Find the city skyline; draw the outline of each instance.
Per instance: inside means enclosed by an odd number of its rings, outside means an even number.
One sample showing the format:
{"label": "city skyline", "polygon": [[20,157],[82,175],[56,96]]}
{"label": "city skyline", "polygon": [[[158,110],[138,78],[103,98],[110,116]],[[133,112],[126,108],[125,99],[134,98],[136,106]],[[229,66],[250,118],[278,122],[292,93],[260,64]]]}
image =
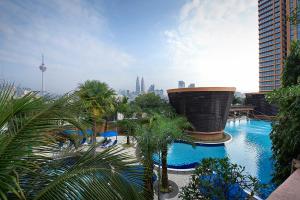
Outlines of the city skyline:
{"label": "city skyline", "polygon": [[150,1],[132,1],[129,5],[128,1],[88,1],[78,0],[73,2],[56,0],[48,1],[38,1],[2,0],[0,6],[0,78],[36,90],[40,90],[40,55],[44,53],[47,64],[47,71],[45,75],[45,83],[47,91],[59,94],[73,90],[86,80],[99,80],[105,82],[116,90],[124,88],[134,89],[134,85],[131,80],[135,78],[136,72],[147,75],[147,83],[158,83],[164,90],[177,87],[177,81],[183,79],[188,83],[194,83],[198,86],[236,86],[239,91],[245,92],[258,91],[258,25],[257,2],[245,0],[211,1],[206,0]]}

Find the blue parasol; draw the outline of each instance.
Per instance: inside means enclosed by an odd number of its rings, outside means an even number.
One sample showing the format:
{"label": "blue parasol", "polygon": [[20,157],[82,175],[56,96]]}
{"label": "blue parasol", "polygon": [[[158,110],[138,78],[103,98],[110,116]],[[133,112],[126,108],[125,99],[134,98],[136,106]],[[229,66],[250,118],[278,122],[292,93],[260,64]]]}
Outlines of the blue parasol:
{"label": "blue parasol", "polygon": [[117,139],[118,133],[115,131],[107,131],[100,134],[102,137],[114,137],[114,135]]}

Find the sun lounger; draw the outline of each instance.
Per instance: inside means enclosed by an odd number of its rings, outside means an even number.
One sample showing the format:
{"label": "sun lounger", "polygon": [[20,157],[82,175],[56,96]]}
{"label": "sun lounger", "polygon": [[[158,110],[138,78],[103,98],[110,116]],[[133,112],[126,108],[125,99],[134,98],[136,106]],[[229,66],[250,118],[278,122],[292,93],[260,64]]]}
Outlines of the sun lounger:
{"label": "sun lounger", "polygon": [[111,141],[113,140],[109,139],[107,140],[100,145],[101,148],[105,148],[110,142],[113,142]]}
{"label": "sun lounger", "polygon": [[103,148],[108,148],[117,144],[117,140],[114,140],[112,143],[112,141]]}

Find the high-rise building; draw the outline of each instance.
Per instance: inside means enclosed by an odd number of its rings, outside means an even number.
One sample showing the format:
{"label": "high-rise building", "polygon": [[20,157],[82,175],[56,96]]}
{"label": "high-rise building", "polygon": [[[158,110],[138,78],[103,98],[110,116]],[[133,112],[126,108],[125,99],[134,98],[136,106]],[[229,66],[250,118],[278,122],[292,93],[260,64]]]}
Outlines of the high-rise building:
{"label": "high-rise building", "polygon": [[156,89],[154,92],[154,93],[162,98],[163,98],[163,89]]}
{"label": "high-rise building", "polygon": [[296,2],[296,0],[258,0],[259,31],[259,92],[268,92],[280,87],[280,80],[283,67],[284,60],[287,54],[287,46],[289,38],[287,38],[287,12],[286,1],[289,5],[289,2]]}
{"label": "high-rise building", "polygon": [[142,76],[141,83],[141,93],[145,93],[145,85],[143,77]]}
{"label": "high-rise building", "polygon": [[188,88],[195,88],[195,83],[190,83],[192,84],[189,84]]}
{"label": "high-rise building", "polygon": [[182,81],[178,81],[178,88],[185,88],[185,82],[181,80]]}
{"label": "high-rise building", "polygon": [[137,77],[136,82],[136,93],[137,95],[140,94],[140,86],[139,77]]}
{"label": "high-rise building", "polygon": [[155,85],[153,84],[151,85],[150,86],[148,90],[148,93],[154,92],[155,90]]}
{"label": "high-rise building", "polygon": [[[287,0],[286,7],[287,8],[286,11],[288,17],[293,16],[291,17],[295,19],[293,20],[287,20],[287,50],[289,50],[290,49],[291,41],[300,39],[300,23],[299,25],[300,15],[299,9],[300,7],[300,1],[298,0]],[[295,23],[296,20],[298,24]]]}

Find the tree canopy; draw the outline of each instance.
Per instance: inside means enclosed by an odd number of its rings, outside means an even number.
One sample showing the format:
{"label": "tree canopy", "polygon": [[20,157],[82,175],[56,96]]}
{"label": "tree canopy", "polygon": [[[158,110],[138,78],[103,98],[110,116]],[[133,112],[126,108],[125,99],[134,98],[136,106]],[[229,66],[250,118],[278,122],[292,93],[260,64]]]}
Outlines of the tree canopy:
{"label": "tree canopy", "polygon": [[57,99],[50,97],[45,98],[39,96],[35,93],[31,93],[19,98],[14,98],[14,91],[12,85],[1,85],[0,90],[0,176],[0,199],[49,199],[53,200],[76,199],[144,199],[139,191],[144,187],[139,182],[142,178],[138,174],[134,168],[135,161],[131,157],[126,155],[119,149],[109,149],[100,153],[94,154],[95,146],[91,146],[86,152],[77,152],[73,149],[67,150],[67,152],[61,152],[57,141],[55,132],[63,130],[66,123],[73,128],[77,128],[83,130],[89,125],[88,121],[82,121],[78,116],[80,109],[75,95],[66,95]]}
{"label": "tree canopy", "polygon": [[245,168],[239,165],[230,163],[228,158],[220,159],[215,159],[210,158],[206,159],[203,159],[199,165],[195,170],[189,183],[181,189],[179,197],[185,200],[196,200],[219,199],[246,199],[247,194],[245,194],[244,189],[245,189],[251,193],[249,195],[253,197],[263,187],[256,178],[250,175],[245,173]]}
{"label": "tree canopy", "polygon": [[300,75],[300,45],[299,41],[297,42],[293,42],[291,47],[290,52],[286,60],[285,65],[283,72],[282,79],[282,87],[279,89],[272,92],[267,95],[267,100],[272,103],[278,106],[279,110],[275,120],[272,125],[272,131],[270,136],[272,141],[273,158],[275,162],[275,170],[274,174],[273,179],[275,183],[280,184],[290,175],[292,159],[297,158],[300,153],[300,83],[299,79]]}

